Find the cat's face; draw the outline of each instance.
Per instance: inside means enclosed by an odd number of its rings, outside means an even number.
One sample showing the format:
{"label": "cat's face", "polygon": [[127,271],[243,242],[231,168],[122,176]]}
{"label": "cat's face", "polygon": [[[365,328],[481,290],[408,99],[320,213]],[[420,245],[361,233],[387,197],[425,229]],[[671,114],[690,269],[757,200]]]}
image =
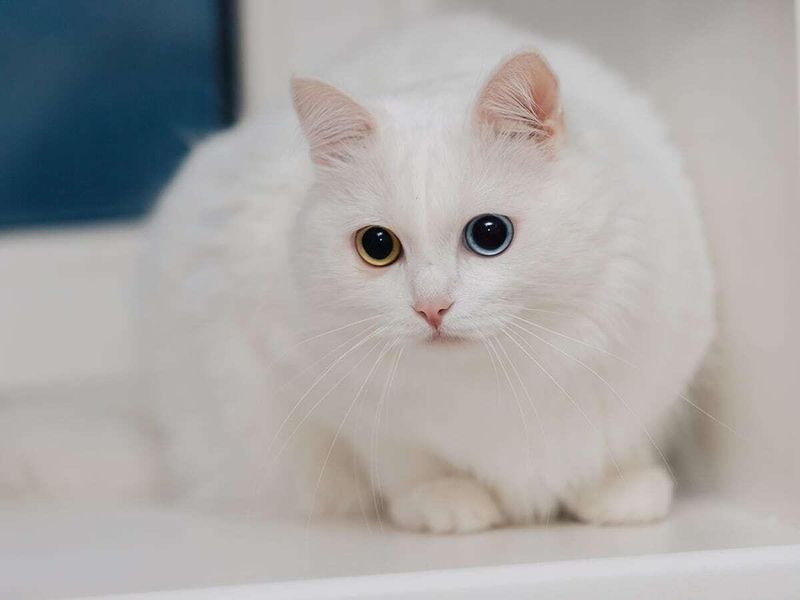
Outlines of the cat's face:
{"label": "cat's face", "polygon": [[[399,118],[384,110],[379,119],[325,84],[303,81],[295,90],[296,104],[317,165],[316,182],[299,217],[295,236],[301,239],[295,265],[300,282],[315,305],[359,319],[378,315],[386,336],[432,341],[476,340],[509,326],[511,318],[525,307],[551,308],[581,295],[574,282],[585,280],[590,265],[576,259],[586,240],[575,238],[582,221],[579,203],[561,183],[553,140],[561,126],[558,105],[552,98],[539,98],[527,104],[539,111],[550,101],[549,113],[528,115],[529,122],[520,123],[503,103],[511,76],[535,77],[540,89],[542,61],[533,55],[519,55],[501,67],[487,85],[479,101],[476,119],[439,119],[426,115]],[[317,110],[330,120],[337,110],[346,123],[320,123]],[[520,94],[520,81],[513,80],[512,92]]]}

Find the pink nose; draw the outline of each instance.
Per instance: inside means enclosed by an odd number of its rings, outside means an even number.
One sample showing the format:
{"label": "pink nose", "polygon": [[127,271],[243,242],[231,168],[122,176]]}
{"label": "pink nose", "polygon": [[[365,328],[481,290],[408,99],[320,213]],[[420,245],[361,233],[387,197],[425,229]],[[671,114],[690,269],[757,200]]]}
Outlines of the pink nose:
{"label": "pink nose", "polygon": [[438,329],[441,325],[444,315],[453,303],[448,300],[437,299],[433,300],[421,301],[414,304],[414,310],[422,316],[434,329]]}

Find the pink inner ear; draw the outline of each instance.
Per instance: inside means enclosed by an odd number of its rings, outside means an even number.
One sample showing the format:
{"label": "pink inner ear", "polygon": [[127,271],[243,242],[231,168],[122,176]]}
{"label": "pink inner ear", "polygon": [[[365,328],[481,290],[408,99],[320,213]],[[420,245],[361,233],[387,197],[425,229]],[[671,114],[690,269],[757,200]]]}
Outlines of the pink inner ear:
{"label": "pink inner ear", "polygon": [[528,52],[513,56],[498,67],[485,86],[479,98],[476,111],[478,120],[490,126],[499,132],[511,134],[522,134],[541,139],[550,139],[558,136],[563,128],[563,118],[561,113],[558,80],[544,59],[536,53]]}
{"label": "pink inner ear", "polygon": [[330,164],[335,161],[345,160],[347,155],[347,146],[370,135],[375,129],[374,121],[369,112],[349,97],[332,86],[320,81],[309,79],[293,78],[291,84],[294,106],[305,135],[309,143],[312,158],[316,164]]}

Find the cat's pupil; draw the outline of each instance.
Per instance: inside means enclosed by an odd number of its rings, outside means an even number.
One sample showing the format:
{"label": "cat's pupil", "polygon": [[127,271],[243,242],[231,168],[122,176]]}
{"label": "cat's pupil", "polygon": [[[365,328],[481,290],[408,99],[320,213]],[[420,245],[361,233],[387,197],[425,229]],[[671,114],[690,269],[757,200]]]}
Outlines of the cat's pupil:
{"label": "cat's pupil", "polygon": [[501,247],[509,234],[505,223],[496,216],[486,215],[476,220],[472,227],[472,237],[475,243],[482,248],[488,250],[495,250]]}
{"label": "cat's pupil", "polygon": [[361,243],[365,252],[371,257],[377,260],[382,260],[387,258],[392,253],[394,246],[394,242],[392,237],[388,231],[379,227],[371,227],[362,235]]}

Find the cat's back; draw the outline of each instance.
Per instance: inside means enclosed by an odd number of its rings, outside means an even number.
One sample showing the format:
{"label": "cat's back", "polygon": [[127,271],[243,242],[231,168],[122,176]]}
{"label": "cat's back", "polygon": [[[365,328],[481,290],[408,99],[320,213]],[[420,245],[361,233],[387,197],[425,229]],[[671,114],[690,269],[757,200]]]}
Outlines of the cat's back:
{"label": "cat's back", "polygon": [[230,314],[250,311],[255,302],[267,301],[276,320],[281,320],[283,308],[291,304],[287,285],[273,285],[276,281],[288,283],[289,237],[301,199],[311,180],[311,170],[296,122],[290,112],[278,110],[253,117],[228,130],[211,136],[197,144],[163,193],[147,225],[148,242],[140,271],[140,303],[144,320],[143,347],[191,341],[186,329],[197,331],[198,319],[210,330],[212,323],[225,321]]}

